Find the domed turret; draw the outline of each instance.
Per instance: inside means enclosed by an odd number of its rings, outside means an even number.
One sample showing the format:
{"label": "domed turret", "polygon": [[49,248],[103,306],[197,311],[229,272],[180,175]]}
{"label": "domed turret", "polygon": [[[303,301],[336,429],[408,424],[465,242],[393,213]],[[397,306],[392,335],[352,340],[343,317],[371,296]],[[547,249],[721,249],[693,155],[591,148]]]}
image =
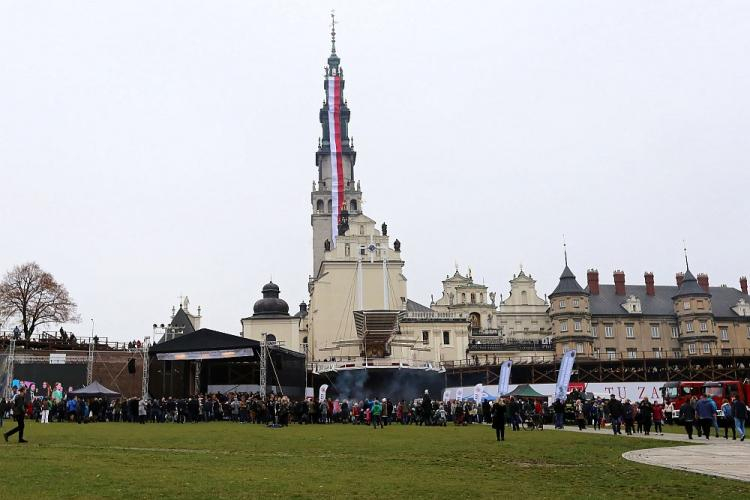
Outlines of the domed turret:
{"label": "domed turret", "polygon": [[278,315],[289,316],[289,307],[285,300],[279,298],[280,290],[278,286],[272,282],[268,282],[262,289],[263,298],[255,302],[253,308],[254,316],[261,316]]}

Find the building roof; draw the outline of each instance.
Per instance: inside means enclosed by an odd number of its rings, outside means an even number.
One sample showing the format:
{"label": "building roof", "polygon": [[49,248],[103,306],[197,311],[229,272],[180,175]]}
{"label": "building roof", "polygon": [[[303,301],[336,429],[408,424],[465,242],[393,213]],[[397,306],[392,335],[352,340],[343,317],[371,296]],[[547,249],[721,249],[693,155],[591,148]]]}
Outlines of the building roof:
{"label": "building roof", "polygon": [[406,308],[407,312],[435,312],[428,307],[418,303],[410,299],[407,299]]}
{"label": "building roof", "polygon": [[174,316],[169,326],[182,328],[182,332],[186,334],[195,332],[195,328],[184,309],[183,310],[182,305]]}
{"label": "building roof", "polygon": [[252,348],[259,349],[260,343],[257,341],[234,335],[203,328],[188,334],[181,335],[172,340],[158,344],[152,346],[149,350],[151,354],[218,350]]}
{"label": "building roof", "polygon": [[688,296],[710,296],[698,283],[696,279],[688,268],[687,268],[680,286],[673,298]]}
{"label": "building roof", "polygon": [[552,297],[556,295],[588,295],[587,291],[583,289],[577,281],[575,276],[567,265],[566,265],[560,277],[559,283],[553,292],[548,296]]}
{"label": "building roof", "polygon": [[[655,296],[646,295],[646,285],[625,285],[625,295],[615,295],[615,285],[603,284],[599,286],[599,294],[591,294],[589,299],[591,315],[622,315],[627,313],[621,305],[625,302],[628,296],[633,295],[641,301],[641,315],[664,316],[675,316],[673,297],[677,296],[678,290],[677,286],[655,286]],[[750,297],[737,289],[728,287],[710,287],[712,310],[715,317],[720,318],[735,318],[739,317],[732,309],[742,297],[749,302]],[[701,290],[702,295],[706,295],[705,291]]]}

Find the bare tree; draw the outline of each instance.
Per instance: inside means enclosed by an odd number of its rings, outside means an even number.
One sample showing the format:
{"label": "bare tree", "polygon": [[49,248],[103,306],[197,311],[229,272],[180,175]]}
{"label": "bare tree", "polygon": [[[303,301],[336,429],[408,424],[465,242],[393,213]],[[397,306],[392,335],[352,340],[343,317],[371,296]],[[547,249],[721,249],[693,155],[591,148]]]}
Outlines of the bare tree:
{"label": "bare tree", "polygon": [[25,339],[29,340],[36,327],[44,324],[74,322],[80,321],[77,315],[77,306],[73,301],[64,285],[57,282],[51,274],[41,269],[37,263],[32,262],[17,266],[8,272],[0,284],[0,315],[4,318],[19,317],[23,327]]}

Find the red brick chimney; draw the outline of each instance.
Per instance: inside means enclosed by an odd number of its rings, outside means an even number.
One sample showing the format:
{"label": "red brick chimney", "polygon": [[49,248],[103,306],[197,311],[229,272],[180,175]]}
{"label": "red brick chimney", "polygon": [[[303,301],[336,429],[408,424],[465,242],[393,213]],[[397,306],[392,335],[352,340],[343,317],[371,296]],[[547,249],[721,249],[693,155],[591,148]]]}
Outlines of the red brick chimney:
{"label": "red brick chimney", "polygon": [[740,276],[740,285],[742,293],[747,294],[748,294],[748,281],[746,276],[742,276],[741,278]]}
{"label": "red brick chimney", "polygon": [[625,275],[623,271],[619,270],[615,270],[613,273],[615,288],[615,295],[625,295]]}
{"label": "red brick chimney", "polygon": [[709,293],[709,278],[707,274],[703,273],[699,273],[697,276],[697,280],[700,287],[707,293]]}
{"label": "red brick chimney", "polygon": [[654,276],[652,272],[645,272],[644,276],[646,288],[646,294],[649,296],[655,296]]}
{"label": "red brick chimney", "polygon": [[680,272],[678,273],[676,273],[676,283],[679,289],[683,281],[684,277],[684,273]]}
{"label": "red brick chimney", "polygon": [[588,286],[590,294],[595,295],[599,295],[599,275],[598,270],[594,269],[589,269],[587,272],[587,276]]}

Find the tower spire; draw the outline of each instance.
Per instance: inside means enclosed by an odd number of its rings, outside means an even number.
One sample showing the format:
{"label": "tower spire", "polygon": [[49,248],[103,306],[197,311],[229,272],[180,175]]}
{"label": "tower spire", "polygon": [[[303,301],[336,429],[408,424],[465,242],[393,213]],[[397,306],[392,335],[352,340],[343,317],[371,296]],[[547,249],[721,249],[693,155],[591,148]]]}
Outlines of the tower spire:
{"label": "tower spire", "polygon": [[686,243],[684,239],[683,241],[683,247],[684,255],[686,263],[686,269],[689,270],[688,253],[687,254]]}
{"label": "tower spire", "polygon": [[335,42],[335,35],[336,37],[335,27],[336,23],[335,18],[335,10],[331,10],[330,14],[331,20],[331,55],[334,56],[336,55]]}
{"label": "tower spire", "polygon": [[567,268],[568,264],[567,251],[567,247],[564,234],[563,235],[563,239],[564,255],[564,259],[565,265]]}

